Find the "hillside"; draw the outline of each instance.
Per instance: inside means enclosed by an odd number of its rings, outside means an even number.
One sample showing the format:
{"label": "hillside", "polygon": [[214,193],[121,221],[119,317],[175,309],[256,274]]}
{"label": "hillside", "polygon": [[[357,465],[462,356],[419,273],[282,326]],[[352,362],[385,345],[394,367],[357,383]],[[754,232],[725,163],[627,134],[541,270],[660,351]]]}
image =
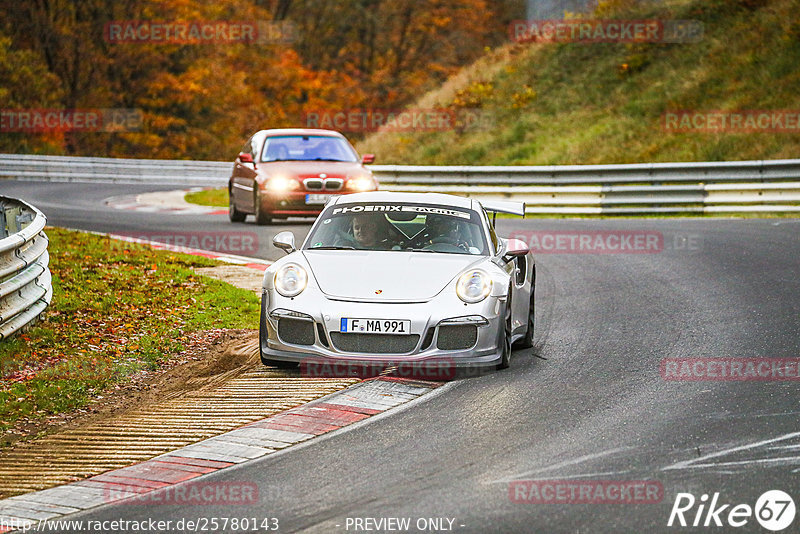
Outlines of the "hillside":
{"label": "hillside", "polygon": [[[462,131],[379,132],[358,143],[361,153],[376,153],[381,164],[539,165],[800,158],[800,31],[800,8],[796,0],[678,0],[657,3],[628,0],[601,2],[593,19],[642,19],[693,20],[702,22],[705,31],[697,43],[513,43],[492,51],[447,81],[442,87],[421,97],[411,108],[477,109],[492,119],[485,127]],[[734,111],[785,111],[778,123],[752,128],[754,115],[741,124],[749,128],[676,131],[666,127],[665,113],[680,110],[693,112]]]}

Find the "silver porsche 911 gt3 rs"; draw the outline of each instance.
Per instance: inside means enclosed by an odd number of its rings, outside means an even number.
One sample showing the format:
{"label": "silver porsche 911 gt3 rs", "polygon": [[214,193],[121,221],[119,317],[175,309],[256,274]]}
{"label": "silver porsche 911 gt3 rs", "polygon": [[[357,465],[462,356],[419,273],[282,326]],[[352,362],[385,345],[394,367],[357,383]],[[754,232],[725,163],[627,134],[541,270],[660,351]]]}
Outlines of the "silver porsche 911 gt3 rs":
{"label": "silver porsche 911 gt3 rs", "polygon": [[290,231],[277,234],[272,242],[288,254],[267,268],[263,282],[260,333],[261,358],[265,365],[292,366],[308,361],[352,364],[445,362],[456,367],[508,367],[512,343],[525,347],[533,346],[535,265],[527,244],[517,240],[499,238],[486,211],[524,215],[524,203],[488,200],[482,204],[473,199],[441,194],[373,192],[347,195],[332,199],[317,219],[299,250]]}

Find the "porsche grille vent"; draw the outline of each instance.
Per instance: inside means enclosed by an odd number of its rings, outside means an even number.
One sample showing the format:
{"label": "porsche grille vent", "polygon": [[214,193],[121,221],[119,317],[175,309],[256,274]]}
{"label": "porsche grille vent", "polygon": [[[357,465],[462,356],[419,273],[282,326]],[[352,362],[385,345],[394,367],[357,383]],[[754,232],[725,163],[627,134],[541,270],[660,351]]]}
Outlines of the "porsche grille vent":
{"label": "porsche grille vent", "polygon": [[315,342],[314,323],[309,321],[286,318],[281,318],[278,322],[278,333],[280,340],[288,344],[307,345],[313,345]]}
{"label": "porsche grille vent", "polygon": [[392,354],[400,354],[412,352],[416,348],[420,338],[419,334],[407,335],[365,334],[343,334],[339,332],[330,332],[331,340],[336,349],[344,352],[359,353]]}
{"label": "porsche grille vent", "polygon": [[444,325],[439,327],[439,332],[437,340],[437,348],[441,350],[465,350],[474,346],[477,340],[477,327],[473,325]]}

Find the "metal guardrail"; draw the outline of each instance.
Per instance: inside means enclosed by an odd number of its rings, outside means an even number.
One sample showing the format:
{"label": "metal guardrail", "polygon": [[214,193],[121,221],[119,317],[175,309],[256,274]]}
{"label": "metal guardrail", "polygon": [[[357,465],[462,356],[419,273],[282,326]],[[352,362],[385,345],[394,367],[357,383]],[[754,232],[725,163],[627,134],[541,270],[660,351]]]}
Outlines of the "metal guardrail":
{"label": "metal guardrail", "polygon": [[[760,161],[667,163],[612,165],[532,166],[412,166],[370,165],[383,188],[402,191],[445,192],[481,198],[510,198],[527,203],[529,213],[552,214],[600,214],[713,212],[800,212],[800,160],[766,160]],[[232,162],[148,160],[21,155],[0,155],[0,176],[26,180],[132,183],[155,183],[212,186],[225,186],[231,171]]]}
{"label": "metal guardrail", "polygon": [[526,203],[528,214],[623,214],[765,212],[800,212],[800,182],[800,160],[760,160],[756,161],[663,163],[612,165],[440,167],[408,166],[372,166],[384,186],[391,183],[391,189],[401,191],[435,191],[484,198],[512,198]]}
{"label": "metal guardrail", "polygon": [[0,273],[0,340],[5,339],[32,323],[42,314],[50,303],[52,298],[52,282],[49,268],[48,239],[43,230],[46,223],[46,217],[36,208],[20,200],[0,196]]}
{"label": "metal guardrail", "polygon": [[61,182],[126,183],[165,183],[207,186],[224,186],[231,172],[232,162],[128,159],[0,154],[0,178],[11,178],[22,180]]}

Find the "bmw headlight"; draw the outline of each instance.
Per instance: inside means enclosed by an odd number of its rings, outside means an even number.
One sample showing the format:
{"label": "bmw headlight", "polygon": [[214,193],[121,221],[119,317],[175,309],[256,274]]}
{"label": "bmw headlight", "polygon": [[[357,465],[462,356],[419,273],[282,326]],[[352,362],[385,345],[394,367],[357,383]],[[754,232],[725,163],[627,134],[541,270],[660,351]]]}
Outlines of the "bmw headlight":
{"label": "bmw headlight", "polygon": [[347,182],[346,189],[354,191],[369,191],[375,189],[375,183],[373,179],[365,176],[358,177],[352,178]]}
{"label": "bmw headlight", "polygon": [[479,270],[472,270],[464,273],[459,277],[456,288],[457,295],[463,301],[467,303],[476,303],[482,301],[489,295],[492,285],[492,280],[486,272]]}
{"label": "bmw headlight", "polygon": [[298,295],[307,287],[308,277],[306,270],[299,265],[291,263],[282,267],[275,273],[274,280],[274,286],[278,293],[285,297],[293,297]]}
{"label": "bmw headlight", "polygon": [[299,189],[299,183],[295,180],[285,176],[278,175],[271,178],[267,183],[267,188],[272,191],[279,192],[283,192],[287,191]]}

